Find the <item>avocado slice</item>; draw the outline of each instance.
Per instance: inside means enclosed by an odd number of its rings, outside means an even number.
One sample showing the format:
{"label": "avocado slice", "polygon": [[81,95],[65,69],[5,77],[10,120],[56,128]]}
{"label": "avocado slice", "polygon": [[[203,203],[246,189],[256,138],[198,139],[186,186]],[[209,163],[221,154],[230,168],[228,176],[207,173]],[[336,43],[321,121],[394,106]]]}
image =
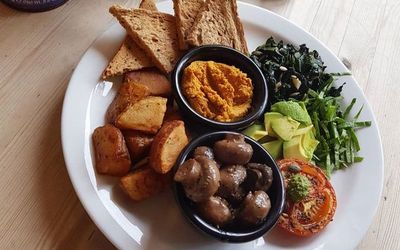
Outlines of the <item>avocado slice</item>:
{"label": "avocado slice", "polygon": [[303,103],[299,104],[299,102],[289,101],[282,101],[276,103],[271,106],[271,111],[280,113],[280,114],[288,116],[299,122],[309,125],[312,124],[311,119],[308,113],[305,108],[305,104]]}
{"label": "avocado slice", "polygon": [[273,130],[271,126],[271,122],[276,119],[284,117],[282,114],[275,112],[268,112],[264,114],[264,119],[265,129],[270,136],[277,137],[276,133]]}
{"label": "avocado slice", "polygon": [[315,138],[312,131],[310,129],[310,131],[306,133],[301,135],[295,136],[289,141],[283,143],[283,154],[284,158],[292,158],[309,161],[312,159],[313,153],[318,145],[319,141],[315,139]]}
{"label": "avocado slice", "polygon": [[301,124],[294,134],[294,136],[298,135],[302,135],[312,130],[313,126],[313,125],[306,126],[302,124]]}
{"label": "avocado slice", "polygon": [[283,141],[281,140],[273,140],[275,141],[266,142],[268,143],[261,144],[271,155],[274,159],[278,159],[282,158],[282,149]]}
{"label": "avocado slice", "polygon": [[313,153],[317,147],[319,143],[319,141],[315,139],[313,132],[311,130],[306,133],[302,135],[302,146],[308,158],[311,160]]}
{"label": "avocado slice", "polygon": [[300,123],[291,118],[287,116],[284,117],[275,119],[271,121],[271,125],[272,129],[275,133],[278,136],[285,141],[289,141],[294,135],[296,131],[300,124]]}
{"label": "avocado slice", "polygon": [[264,130],[257,130],[259,131],[255,131],[252,138],[257,141],[264,137],[268,135],[268,132]]}
{"label": "avocado slice", "polygon": [[268,135],[268,133],[265,129],[263,124],[254,124],[244,130],[243,133],[244,134],[252,138],[257,141],[267,135]]}
{"label": "avocado slice", "polygon": [[294,136],[291,140],[283,142],[283,157],[286,158],[294,158],[296,159],[308,161],[308,158],[304,150],[303,151],[301,136]]}

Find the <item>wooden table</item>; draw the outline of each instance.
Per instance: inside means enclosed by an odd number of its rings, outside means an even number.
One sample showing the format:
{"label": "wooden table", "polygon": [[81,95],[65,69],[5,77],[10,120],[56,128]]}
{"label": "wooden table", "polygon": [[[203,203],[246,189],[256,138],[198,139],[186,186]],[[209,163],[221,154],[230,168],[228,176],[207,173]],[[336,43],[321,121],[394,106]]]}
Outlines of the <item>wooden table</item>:
{"label": "wooden table", "polygon": [[[64,164],[60,139],[60,117],[63,98],[71,73],[85,51],[98,36],[109,27],[113,20],[106,10],[113,2],[135,7],[139,1],[109,0],[88,1],[84,0],[71,0],[63,6],[49,12],[33,14],[18,12],[0,3],[0,174],[0,249],[29,249],[33,248],[48,249],[113,249],[112,245],[92,222],[81,205],[73,189]],[[400,2],[395,0],[250,0],[248,2],[267,8],[295,22],[324,42],[332,51],[349,64],[356,79],[363,89],[377,117],[385,151],[385,178],[383,195],[375,218],[358,249],[400,249],[400,218],[397,213],[400,200],[399,192],[400,170],[398,164],[400,160],[400,116],[397,110],[400,106],[400,48]]]}

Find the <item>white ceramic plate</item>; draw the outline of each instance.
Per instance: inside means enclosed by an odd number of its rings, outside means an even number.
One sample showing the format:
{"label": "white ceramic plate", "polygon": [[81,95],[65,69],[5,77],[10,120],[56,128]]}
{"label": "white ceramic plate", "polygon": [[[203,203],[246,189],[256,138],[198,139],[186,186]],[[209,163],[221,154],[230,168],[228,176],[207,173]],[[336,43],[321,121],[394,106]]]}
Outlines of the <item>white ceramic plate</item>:
{"label": "white ceramic plate", "polygon": [[[229,244],[216,241],[202,234],[190,225],[182,216],[170,191],[161,195],[137,204],[130,201],[116,188],[118,178],[100,176],[95,172],[93,164],[93,149],[91,143],[91,134],[95,128],[105,123],[105,113],[118,88],[118,79],[115,79],[114,84],[100,81],[99,76],[121,43],[125,33],[118,23],[116,23],[98,38],[81,59],[72,76],[65,97],[62,118],[62,143],[65,160],[72,183],[83,205],[93,220],[102,231],[119,249],[249,249],[253,248],[268,249],[285,249],[289,248],[306,249],[348,249],[355,248],[368,228],[376,211],[381,193],[383,180],[383,158],[380,138],[375,118],[367,101],[354,78],[346,77],[341,79],[347,82],[343,92],[344,104],[348,104],[353,97],[357,97],[357,108],[364,103],[364,109],[361,116],[361,120],[372,120],[372,126],[357,132],[362,149],[360,155],[366,157],[362,163],[356,164],[346,171],[340,171],[333,174],[332,182],[337,194],[338,205],[334,220],[325,230],[316,236],[304,239],[289,236],[276,229],[258,240],[243,244]],[[272,35],[276,38],[298,45],[305,43],[311,48],[319,51],[330,72],[343,72],[347,69],[332,52],[313,36],[289,21],[267,10],[244,3],[238,3],[239,12],[243,25],[250,52]],[[171,1],[158,4],[160,11],[172,13]]]}

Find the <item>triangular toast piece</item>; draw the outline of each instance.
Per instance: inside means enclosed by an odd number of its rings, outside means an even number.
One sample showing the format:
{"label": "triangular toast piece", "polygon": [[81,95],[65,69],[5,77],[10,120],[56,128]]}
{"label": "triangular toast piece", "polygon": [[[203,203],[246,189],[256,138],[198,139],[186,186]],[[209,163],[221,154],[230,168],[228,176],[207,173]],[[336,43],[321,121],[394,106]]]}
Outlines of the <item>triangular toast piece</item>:
{"label": "triangular toast piece", "polygon": [[190,45],[199,46],[209,44],[218,44],[228,46],[240,51],[245,54],[248,54],[248,50],[245,38],[242,24],[238,16],[236,0],[206,0],[206,1],[196,18],[192,28],[188,34],[189,34],[187,38]]}
{"label": "triangular toast piece", "polygon": [[145,9],[153,11],[158,11],[157,7],[156,6],[154,1],[152,0],[142,0],[139,6],[140,7],[138,8]]}
{"label": "triangular toast piece", "polygon": [[204,3],[204,0],[173,0],[173,3],[176,20],[179,43],[180,50],[184,50],[189,48],[187,41],[188,32],[189,32],[198,14]]}
{"label": "triangular toast piece", "polygon": [[102,78],[105,79],[114,76],[121,75],[130,71],[138,70],[144,68],[153,66],[154,65],[141,48],[140,49],[128,35],[122,44],[120,48],[113,58],[109,63],[107,67],[102,74]]}
{"label": "triangular toast piece", "polygon": [[165,73],[169,73],[173,68],[180,55],[176,28],[175,17],[165,13],[155,12],[142,9],[135,9],[133,10],[114,5],[109,9],[110,13],[116,17],[120,23],[126,30],[129,35],[139,47],[145,51],[146,55],[150,57],[152,61],[159,69]]}
{"label": "triangular toast piece", "polygon": [[[129,36],[127,36],[117,52],[109,63],[107,67],[102,74],[102,78],[105,79],[114,76],[121,75],[127,72],[137,70],[148,67],[154,66],[150,59],[146,55],[142,49],[139,48]],[[158,11],[158,10],[153,0],[142,0],[138,8],[146,9],[154,11]]]}

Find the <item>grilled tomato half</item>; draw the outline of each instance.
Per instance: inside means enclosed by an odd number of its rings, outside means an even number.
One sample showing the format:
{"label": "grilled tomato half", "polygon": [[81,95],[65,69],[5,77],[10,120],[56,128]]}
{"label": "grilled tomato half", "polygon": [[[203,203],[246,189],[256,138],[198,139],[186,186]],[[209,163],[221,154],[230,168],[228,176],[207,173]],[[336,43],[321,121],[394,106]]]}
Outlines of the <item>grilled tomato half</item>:
{"label": "grilled tomato half", "polygon": [[326,176],[321,169],[307,162],[293,159],[285,159],[277,161],[284,179],[286,192],[286,197],[284,210],[278,222],[279,226],[289,232],[298,236],[310,236],[319,232],[326,227],[328,223],[332,221],[335,213],[337,203],[335,193],[333,188]]}

